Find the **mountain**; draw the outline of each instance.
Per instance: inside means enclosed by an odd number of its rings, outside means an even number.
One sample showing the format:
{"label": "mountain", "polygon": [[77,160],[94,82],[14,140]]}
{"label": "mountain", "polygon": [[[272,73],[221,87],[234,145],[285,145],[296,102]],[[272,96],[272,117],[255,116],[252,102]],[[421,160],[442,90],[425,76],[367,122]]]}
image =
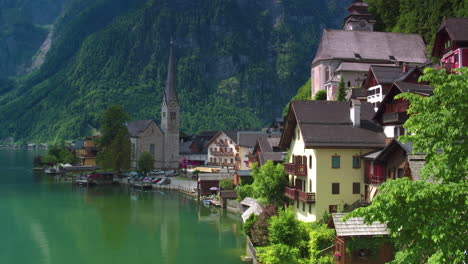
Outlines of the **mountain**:
{"label": "mountain", "polygon": [[[351,0],[82,0],[0,0],[1,20],[15,26],[12,15],[4,15],[6,8],[12,12],[23,12],[30,30],[25,32],[14,26],[9,31],[25,38],[17,47],[18,61],[2,65],[4,72],[0,84],[0,139],[12,136],[16,139],[43,141],[58,138],[75,138],[88,135],[99,128],[99,118],[103,109],[112,104],[122,104],[134,119],[159,119],[162,96],[166,73],[169,41],[173,37],[176,46],[177,86],[181,108],[181,129],[189,134],[205,129],[259,128],[274,117],[280,116],[283,107],[310,75],[309,65],[314,55],[323,29],[340,27]],[[9,40],[0,34],[0,44]]]}

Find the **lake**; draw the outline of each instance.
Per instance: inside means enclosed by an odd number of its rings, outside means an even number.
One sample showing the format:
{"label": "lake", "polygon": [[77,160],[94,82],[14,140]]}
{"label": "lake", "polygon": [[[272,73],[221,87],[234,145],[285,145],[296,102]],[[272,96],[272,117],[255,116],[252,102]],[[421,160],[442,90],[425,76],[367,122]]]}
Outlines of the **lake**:
{"label": "lake", "polygon": [[207,264],[211,263],[236,264],[243,263],[240,256],[245,254],[245,243],[240,216],[215,208],[207,208],[197,201],[176,192],[150,192],[132,191],[122,187],[73,188],[71,184],[58,181],[53,177],[32,173],[32,159],[40,152],[28,151],[0,150],[0,259],[0,263],[30,264],[116,264],[120,263],[187,264]]}

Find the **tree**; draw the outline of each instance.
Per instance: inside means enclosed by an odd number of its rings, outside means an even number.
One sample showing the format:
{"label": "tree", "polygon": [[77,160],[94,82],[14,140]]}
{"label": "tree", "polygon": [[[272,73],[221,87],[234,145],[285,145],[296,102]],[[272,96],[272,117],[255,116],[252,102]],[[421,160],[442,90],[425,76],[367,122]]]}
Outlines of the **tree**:
{"label": "tree", "polygon": [[100,165],[106,169],[111,169],[120,172],[125,169],[129,169],[131,164],[131,145],[129,133],[125,124],[129,119],[129,115],[124,111],[122,106],[118,105],[113,105],[103,112],[101,120],[101,129],[102,135],[98,143],[101,149],[97,157],[97,160]]}
{"label": "tree", "polygon": [[239,196],[252,196],[257,199],[260,203],[265,204],[274,204],[278,205],[282,203],[284,195],[283,196],[284,189],[287,184],[287,179],[284,172],[284,168],[282,164],[274,165],[273,161],[269,160],[264,165],[259,168],[255,163],[252,169],[253,184],[249,185],[242,185],[237,187]]}
{"label": "tree", "polygon": [[327,100],[327,91],[325,90],[321,90],[317,91],[317,92],[314,97],[314,100]]}
{"label": "tree", "polygon": [[468,118],[466,114],[468,110],[468,69],[459,69],[460,74],[450,74],[432,69],[426,69],[420,80],[429,82],[435,88],[433,96],[425,97],[413,94],[403,94],[396,97],[408,99],[411,103],[408,111],[410,117],[404,126],[410,134],[400,138],[404,142],[413,142],[413,152],[426,154],[426,164],[421,172],[424,180],[420,181],[411,181],[407,178],[388,181],[379,188],[379,193],[369,207],[358,209],[345,217],[358,216],[363,216],[366,222],[380,221],[386,223],[389,230],[399,250],[393,263],[463,263],[466,257],[464,252],[468,247],[466,236],[468,232],[467,204],[468,198],[468,185],[466,177],[468,168]]}
{"label": "tree", "polygon": [[154,160],[152,154],[148,152],[142,152],[138,160],[138,166],[139,170],[143,172],[145,176],[149,171],[150,171],[154,169]]}
{"label": "tree", "polygon": [[285,107],[283,110],[283,116],[286,116],[289,109],[290,103],[291,101],[296,100],[311,100],[311,80],[309,77],[309,79],[304,85],[300,87],[297,93]]}
{"label": "tree", "polygon": [[222,179],[220,183],[220,187],[224,190],[234,190],[234,186],[233,179]]}
{"label": "tree", "polygon": [[345,78],[341,77],[338,86],[338,93],[336,99],[336,101],[346,101],[346,89],[344,79]]}

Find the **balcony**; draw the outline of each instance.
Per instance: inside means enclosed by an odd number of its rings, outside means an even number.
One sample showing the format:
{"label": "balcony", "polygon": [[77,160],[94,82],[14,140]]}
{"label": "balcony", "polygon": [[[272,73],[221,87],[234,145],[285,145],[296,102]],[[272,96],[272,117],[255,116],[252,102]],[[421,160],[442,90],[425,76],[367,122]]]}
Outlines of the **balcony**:
{"label": "balcony", "polygon": [[452,70],[456,68],[456,65],[453,63],[446,63],[442,65],[437,68],[437,70],[445,69],[447,73],[451,73]]}
{"label": "balcony", "polygon": [[315,193],[306,192],[298,191],[297,190],[299,202],[300,201],[307,203],[315,203],[316,200]]}
{"label": "balcony", "polygon": [[228,145],[228,143],[223,141],[217,141],[214,143],[218,146],[223,147],[227,147]]}
{"label": "balcony", "polygon": [[370,174],[369,176],[370,180],[370,183],[373,184],[379,185],[385,182],[386,180],[385,176],[379,175]]}
{"label": "balcony", "polygon": [[285,172],[286,174],[298,176],[307,176],[307,165],[305,164],[298,164],[290,163],[286,163],[284,164]]}
{"label": "balcony", "polygon": [[298,190],[294,188],[286,187],[285,190],[285,195],[288,199],[293,200],[297,200],[297,196]]}
{"label": "balcony", "polygon": [[387,113],[383,114],[383,124],[398,123],[404,123],[408,118],[408,114],[405,112],[394,112],[392,113]]}

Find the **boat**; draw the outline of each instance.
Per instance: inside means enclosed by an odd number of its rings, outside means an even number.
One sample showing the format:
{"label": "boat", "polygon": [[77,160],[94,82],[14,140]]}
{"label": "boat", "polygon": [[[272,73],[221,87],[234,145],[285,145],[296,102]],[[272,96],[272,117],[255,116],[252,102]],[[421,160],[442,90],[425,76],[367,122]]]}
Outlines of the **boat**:
{"label": "boat", "polygon": [[51,168],[49,168],[45,170],[45,173],[48,174],[59,174],[61,173],[60,169],[53,167]]}

